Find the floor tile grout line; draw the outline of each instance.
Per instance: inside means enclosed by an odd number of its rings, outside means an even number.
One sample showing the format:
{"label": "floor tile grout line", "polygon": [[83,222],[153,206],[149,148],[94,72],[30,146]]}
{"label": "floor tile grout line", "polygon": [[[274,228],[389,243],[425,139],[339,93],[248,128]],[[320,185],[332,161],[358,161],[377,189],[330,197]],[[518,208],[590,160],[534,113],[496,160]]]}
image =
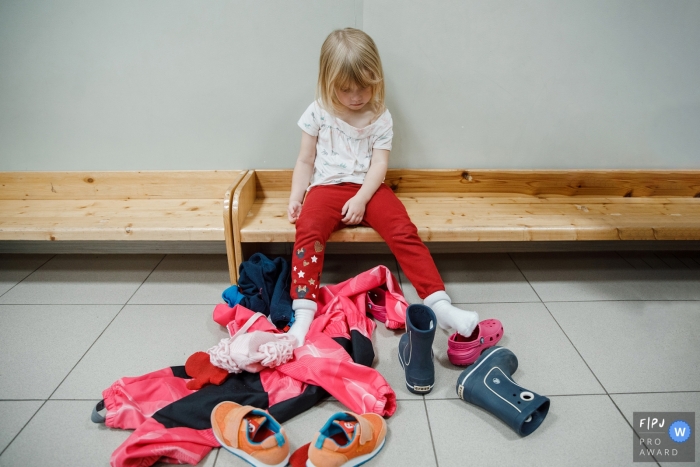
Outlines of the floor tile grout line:
{"label": "floor tile grout line", "polygon": [[674,252],[674,257],[686,265],[686,267],[690,270],[696,270],[700,264],[695,261],[691,256],[688,256],[682,257],[689,260],[695,267],[692,267],[682,259],[676,255],[683,252]]}
{"label": "floor tile grout line", "polygon": [[[621,299],[611,300],[596,299],[594,300],[548,300],[547,303],[586,303],[609,302],[696,302],[700,301],[700,299]],[[486,303],[540,303],[538,302],[483,302]]]}
{"label": "floor tile grout line", "polygon": [[640,269],[638,268],[623,256],[620,252],[616,251],[614,253],[629,265],[630,265],[633,269],[638,270]]}
{"label": "floor tile grout line", "polygon": [[138,287],[127,300],[124,305],[129,305],[129,303],[140,289],[155,271],[161,263],[165,260],[168,255],[169,254],[164,254],[162,258],[158,262]]}
{"label": "floor tile grout line", "polygon": [[[671,269],[678,270],[683,268],[677,268],[665,261],[663,257],[658,254],[661,252],[653,252],[654,255],[661,261],[668,266],[668,269]],[[685,269],[689,269],[686,265],[681,262],[685,268]],[[671,252],[670,254],[678,261],[679,261]]]}
{"label": "floor tile grout line", "polygon": [[690,260],[694,262],[697,266],[700,266],[700,261],[696,260],[693,256],[689,256]]}
{"label": "floor tile grout line", "polygon": [[11,399],[4,399],[0,398],[0,402],[32,402],[45,401],[46,399],[41,398],[21,399],[15,399],[17,398]]}
{"label": "floor tile grout line", "polygon": [[[605,394],[617,410],[620,415],[634,433],[638,435],[634,429],[632,425],[627,419],[608,391],[594,372],[587,361],[583,357],[578,349],[568,335],[564,330],[549,308],[548,308],[547,304],[543,302],[543,304],[550,315],[572,346],[589,370],[601,387],[605,392]],[[657,465],[660,465],[654,456],[652,456],[657,463]]]}
{"label": "floor tile grout line", "polygon": [[60,381],[56,387],[44,402],[23,426],[7,445],[0,453],[0,456],[12,445],[15,440],[23,431],[26,427],[46,404],[50,400],[53,395],[68,377],[108,328],[109,328],[113,322],[120,314],[134,295],[141,287],[167,255],[163,255],[159,262],[157,263],[148,275],[131,296],[110,321],[89,347],[83,354],[76,364],[69,370],[64,378]]}
{"label": "floor tile grout line", "polygon": [[628,392],[611,392],[608,394],[615,395],[634,395],[655,394],[682,394],[687,393],[691,394],[696,393],[700,393],[700,390],[680,390],[676,391],[650,391]]}
{"label": "floor tile grout line", "polygon": [[[650,268],[650,269],[655,270],[659,270],[656,268],[646,260],[644,256],[641,257],[641,258],[643,262],[647,264]],[[655,256],[653,252],[650,253]]]}
{"label": "floor tile grout line", "polygon": [[185,303],[179,302],[177,303],[104,303],[0,303],[0,306],[120,306],[127,305],[134,306],[138,305],[151,306],[198,306],[200,305],[215,306],[223,302],[195,303]]}
{"label": "floor tile grout line", "polygon": [[[605,392],[605,394],[615,407],[620,415],[630,428],[636,434],[632,425],[626,418],[596,374],[594,372],[586,360],[584,359],[579,350],[574,344],[568,335],[564,330],[544,301],[542,299],[530,282],[525,276],[520,268],[511,257],[511,259],[540,300],[543,305],[552,318],[570,343],[579,356],[601,387]],[[655,457],[654,459],[660,467],[660,465]]]}
{"label": "floor tile grout line", "polygon": [[543,303],[541,298],[522,270],[512,256],[510,252],[506,252],[507,257],[509,258],[512,263],[517,269],[521,275],[522,277],[528,284],[537,297],[541,304],[542,303]]}
{"label": "floor tile grout line", "polygon": [[58,255],[53,255],[48,259],[37,267],[32,271],[25,276],[18,282],[11,287],[6,291],[4,293],[0,294],[0,298],[9,292],[21,283],[38,270],[45,265],[50,261]]}
{"label": "floor tile grout line", "polygon": [[434,439],[430,422],[430,418],[429,416],[426,397],[425,396],[421,396],[423,400],[426,418],[430,436],[431,444],[435,460],[436,467],[439,467],[439,463],[437,455],[436,448],[434,443]]}
{"label": "floor tile grout line", "polygon": [[[546,394],[547,397],[578,397],[599,396],[603,397],[608,395],[603,393],[584,393],[580,394]],[[426,397],[426,400],[431,401],[451,401],[455,400],[459,401],[461,399],[457,397]],[[415,399],[398,399],[396,400],[404,401],[417,400]],[[695,393],[697,391],[688,391],[691,393]],[[657,393],[660,394],[666,394],[664,393]],[[625,394],[619,394],[622,395],[627,395]]]}
{"label": "floor tile grout line", "polygon": [[581,354],[579,350],[568,335],[564,330],[549,308],[548,308],[547,304],[543,302],[545,308],[559,328],[565,336],[581,359],[604,391],[606,396],[611,397],[608,391],[594,372],[588,363]]}
{"label": "floor tile grout line", "polygon": [[160,265],[167,255],[164,255],[160,260],[153,268],[142,282],[136,289],[106,326],[80,358],[61,381],[56,387],[53,392],[48,396],[49,401],[53,395],[79,364],[95,344],[117,318],[128,304],[133,297],[148,279],[159,265]]}
{"label": "floor tile grout line", "polygon": [[48,401],[46,398],[40,406],[32,415],[22,427],[10,441],[6,446],[5,448],[0,451],[0,457],[3,457],[2,456],[7,449],[12,445],[15,440],[20,434],[39,412]]}
{"label": "floor tile grout line", "polygon": [[[647,444],[645,442],[637,432],[631,422],[627,418],[612,397],[608,394],[609,399],[622,417],[623,419],[628,425],[633,432],[642,442],[644,446],[648,448]],[[652,457],[656,462],[658,467],[660,467],[660,463],[652,453]]]}
{"label": "floor tile grout line", "polygon": [[[553,315],[551,311],[548,307],[534,287],[526,277],[520,268],[511,257],[511,259],[539,299],[542,304],[550,315],[561,331],[565,336],[579,356],[594,377],[598,382],[601,387],[609,397],[608,391],[600,381],[581,354],[577,348],[573,343],[567,333],[563,329],[560,324]],[[508,254],[510,258],[510,253],[508,253]]]}
{"label": "floor tile grout line", "polygon": [[700,299],[620,299],[618,300],[567,300],[563,301],[559,300],[549,300],[548,303],[577,303],[575,302],[583,303],[606,302],[696,302],[700,301]]}
{"label": "floor tile grout line", "polygon": [[[627,299],[609,300],[597,299],[595,300],[548,300],[547,303],[604,303],[608,302],[612,303],[617,302],[700,302],[700,299]],[[125,303],[0,303],[0,306],[81,306],[85,305],[98,306],[121,306]],[[453,304],[472,305],[503,304],[537,304],[542,303],[541,300],[534,301],[530,300],[524,301],[454,301]],[[175,303],[157,303],[153,302],[147,303],[138,303],[134,302],[125,304],[132,306],[136,305],[157,306],[174,306],[178,305],[187,306],[195,306],[199,305],[216,306],[222,302],[211,302],[185,303],[181,302]]]}
{"label": "floor tile grout line", "polygon": [[[102,305],[107,306],[136,305],[170,306],[177,305],[187,306],[194,305],[210,305],[214,306],[219,304],[219,302],[215,303],[211,302],[187,303],[177,302],[179,303],[83,303],[0,303],[0,306],[21,306],[25,305],[38,306],[56,306],[65,305],[69,306],[88,305],[97,306]],[[678,298],[656,298],[647,300],[636,298],[612,300],[547,300],[547,303],[604,303],[608,302],[612,303],[619,302],[700,302],[700,298],[676,299]],[[466,302],[462,301],[454,301],[453,304],[457,305],[461,304],[464,305],[487,305],[493,303],[505,304],[534,303],[542,303],[542,300],[535,300],[515,301],[511,302],[498,300],[494,302],[490,301],[481,302],[477,301]]]}
{"label": "floor tile grout line", "polygon": [[[43,400],[43,402],[32,415],[5,447],[5,448],[0,451],[0,458],[8,448],[12,445],[15,440],[47,402],[49,399],[36,399],[35,401]],[[0,296],[1,297],[5,295],[30,276],[53,259],[58,255],[54,254],[44,262],[23,278]]]}

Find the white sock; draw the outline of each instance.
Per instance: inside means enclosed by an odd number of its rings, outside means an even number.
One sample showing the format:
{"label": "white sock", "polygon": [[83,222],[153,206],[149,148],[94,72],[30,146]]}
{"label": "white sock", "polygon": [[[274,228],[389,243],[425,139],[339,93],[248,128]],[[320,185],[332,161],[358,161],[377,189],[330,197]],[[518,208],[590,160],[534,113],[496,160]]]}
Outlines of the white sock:
{"label": "white sock", "polygon": [[436,316],[440,327],[447,330],[454,329],[461,335],[465,337],[469,337],[479,323],[479,317],[476,312],[459,309],[451,304],[451,300],[445,291],[439,291],[430,295],[424,299],[424,304],[432,309]]}
{"label": "white sock", "polygon": [[317,309],[317,303],[310,300],[302,299],[295,299],[292,303],[292,308],[295,313],[295,321],[286,333],[297,338],[297,348],[303,345],[311,324],[314,318],[315,313]]}

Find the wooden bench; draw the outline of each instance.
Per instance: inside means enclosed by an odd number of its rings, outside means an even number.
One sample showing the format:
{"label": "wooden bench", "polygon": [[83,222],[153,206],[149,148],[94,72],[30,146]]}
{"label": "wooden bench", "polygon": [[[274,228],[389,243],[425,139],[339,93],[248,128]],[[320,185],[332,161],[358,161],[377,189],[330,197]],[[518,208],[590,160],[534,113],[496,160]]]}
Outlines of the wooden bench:
{"label": "wooden bench", "polygon": [[[700,171],[588,171],[409,170],[389,169],[385,180],[406,207],[424,242],[518,242],[636,240],[700,240]],[[247,173],[235,189],[231,203],[231,229],[226,231],[228,243],[233,243],[229,259],[231,282],[236,284],[238,266],[243,259],[242,242],[294,242],[295,226],[288,222],[286,212],[291,184],[292,170],[255,170]],[[382,242],[381,238],[373,229],[365,227],[350,227],[334,232],[329,242]]]}
{"label": "wooden bench", "polygon": [[221,241],[228,239],[227,250],[230,268],[236,268],[230,225],[230,203],[234,190],[248,171],[142,171],[138,172],[10,172],[0,173],[0,241],[145,241],[166,242],[189,241]]}

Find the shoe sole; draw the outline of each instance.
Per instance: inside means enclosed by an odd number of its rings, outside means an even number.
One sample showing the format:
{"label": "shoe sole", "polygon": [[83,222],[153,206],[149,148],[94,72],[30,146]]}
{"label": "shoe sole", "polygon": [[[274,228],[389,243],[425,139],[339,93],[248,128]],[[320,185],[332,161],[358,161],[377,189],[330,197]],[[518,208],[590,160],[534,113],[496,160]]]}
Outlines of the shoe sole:
{"label": "shoe sole", "polygon": [[[367,462],[377,455],[381,450],[385,443],[386,437],[376,449],[369,453],[350,460],[347,462],[337,467],[356,467],[361,465]],[[306,467],[324,467],[322,466],[317,466],[311,462],[310,458],[306,463]]]}
{"label": "shoe sole", "polygon": [[453,365],[466,367],[476,362],[481,355],[483,353],[490,348],[497,345],[499,343],[497,342],[487,347],[481,348],[476,348],[476,354],[472,353],[468,355],[465,355],[465,352],[453,351],[452,352],[449,348],[447,352],[448,359]]}
{"label": "shoe sole", "polygon": [[260,461],[244,451],[243,450],[235,449],[225,445],[215,434],[216,438],[224,449],[243,460],[249,464],[258,467],[284,467],[288,465],[289,459],[291,457],[291,453],[287,455],[284,461],[278,464],[267,464],[260,462]]}
{"label": "shoe sole", "polygon": [[[434,382],[429,385],[412,385],[405,379],[406,388],[411,392],[415,394],[422,395],[427,394],[431,392],[434,386]],[[400,352],[398,352],[398,357],[402,367],[405,372],[405,366]]]}

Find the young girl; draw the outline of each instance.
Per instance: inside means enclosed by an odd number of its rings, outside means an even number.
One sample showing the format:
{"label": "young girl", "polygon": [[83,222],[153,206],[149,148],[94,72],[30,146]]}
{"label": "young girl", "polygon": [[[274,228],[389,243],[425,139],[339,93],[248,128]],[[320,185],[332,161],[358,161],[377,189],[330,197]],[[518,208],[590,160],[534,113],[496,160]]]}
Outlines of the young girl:
{"label": "young girl", "polygon": [[316,300],[327,240],[333,232],[347,225],[363,225],[372,227],[385,240],[424,303],[433,310],[442,329],[454,329],[462,336],[469,337],[479,322],[477,313],[459,309],[453,306],[427,247],[423,244],[403,205],[384,182],[393,135],[391,115],[384,105],[385,87],[381,62],[375,43],[365,32],[351,28],[333,31],[322,45],[316,100],[305,111],[298,123],[302,130],[301,149],[294,169],[288,212],[289,221],[296,224],[296,236],[292,259],[292,278],[291,293],[296,319],[289,332],[297,337],[299,346],[303,343],[317,308]]}

